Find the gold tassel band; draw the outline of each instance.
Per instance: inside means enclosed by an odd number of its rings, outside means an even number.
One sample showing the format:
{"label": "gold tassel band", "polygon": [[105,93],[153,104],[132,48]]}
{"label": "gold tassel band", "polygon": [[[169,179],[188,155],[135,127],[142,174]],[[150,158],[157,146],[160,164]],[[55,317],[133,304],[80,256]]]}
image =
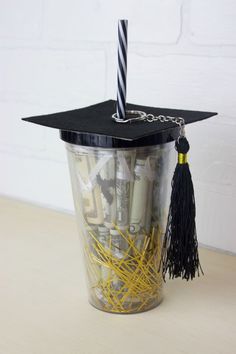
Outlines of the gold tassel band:
{"label": "gold tassel band", "polygon": [[187,154],[179,153],[178,154],[178,164],[186,164],[187,162]]}

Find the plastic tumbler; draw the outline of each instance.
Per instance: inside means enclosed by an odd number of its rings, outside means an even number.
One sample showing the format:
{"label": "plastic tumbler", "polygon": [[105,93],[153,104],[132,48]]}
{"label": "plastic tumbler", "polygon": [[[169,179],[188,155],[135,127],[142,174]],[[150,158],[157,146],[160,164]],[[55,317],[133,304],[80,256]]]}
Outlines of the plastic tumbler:
{"label": "plastic tumbler", "polygon": [[[114,313],[135,313],[145,311],[155,307],[161,302],[163,283],[160,265],[162,239],[165,229],[168,211],[167,201],[169,200],[171,179],[173,169],[172,158],[175,159],[174,142],[142,146],[120,147],[115,144],[108,144],[105,137],[88,136],[73,143],[66,143],[77,221],[83,252],[87,279],[89,302],[98,309]],[[62,140],[68,140],[62,133]],[[105,143],[101,145],[101,139]]]}

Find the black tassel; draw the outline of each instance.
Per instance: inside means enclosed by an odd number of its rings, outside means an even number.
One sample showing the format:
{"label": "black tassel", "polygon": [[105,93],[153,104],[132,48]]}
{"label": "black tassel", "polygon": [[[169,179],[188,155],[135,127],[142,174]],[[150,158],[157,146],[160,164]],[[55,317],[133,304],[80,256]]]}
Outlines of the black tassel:
{"label": "black tassel", "polygon": [[203,272],[199,261],[197,235],[196,232],[195,217],[196,211],[193,185],[191,175],[187,161],[187,153],[189,149],[189,143],[185,137],[180,137],[176,142],[175,147],[178,153],[178,161],[172,181],[172,187],[171,200],[166,230],[163,243],[161,263],[164,281],[167,271],[170,278],[174,278],[181,277],[186,280],[193,279],[196,274],[200,275],[199,269]]}

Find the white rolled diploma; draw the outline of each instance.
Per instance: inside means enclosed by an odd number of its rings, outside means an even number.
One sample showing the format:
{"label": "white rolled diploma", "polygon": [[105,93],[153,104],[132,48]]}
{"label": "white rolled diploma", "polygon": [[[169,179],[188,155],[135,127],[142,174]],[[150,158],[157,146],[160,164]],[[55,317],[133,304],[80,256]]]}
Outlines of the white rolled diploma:
{"label": "white rolled diploma", "polygon": [[95,183],[94,185],[90,178],[90,174],[92,170],[96,165],[96,160],[94,155],[80,154],[82,155],[77,156],[76,167],[76,171],[79,181],[82,194],[82,211],[86,220],[87,220],[88,224],[94,224],[98,225],[103,223],[103,214],[100,190],[99,186]]}

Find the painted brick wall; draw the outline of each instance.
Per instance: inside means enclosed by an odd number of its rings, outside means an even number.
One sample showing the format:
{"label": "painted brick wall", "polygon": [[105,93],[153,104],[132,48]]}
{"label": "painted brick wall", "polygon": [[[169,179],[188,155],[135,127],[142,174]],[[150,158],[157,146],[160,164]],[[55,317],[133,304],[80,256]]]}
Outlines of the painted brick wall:
{"label": "painted brick wall", "polygon": [[116,1],[94,0],[84,1],[80,0],[0,0],[0,117],[1,121],[0,140],[0,193],[6,195],[63,210],[72,211],[73,205],[64,145],[58,138],[58,132],[21,122],[20,117],[80,107],[116,96],[116,58],[117,18],[129,18],[128,101],[176,108],[212,110],[220,112],[220,117],[186,128],[192,145],[190,159],[195,184],[198,213],[198,230],[200,243],[230,251],[236,252],[235,224],[234,220],[236,200],[236,122],[235,118],[236,52],[236,2],[232,0],[123,0]]}

